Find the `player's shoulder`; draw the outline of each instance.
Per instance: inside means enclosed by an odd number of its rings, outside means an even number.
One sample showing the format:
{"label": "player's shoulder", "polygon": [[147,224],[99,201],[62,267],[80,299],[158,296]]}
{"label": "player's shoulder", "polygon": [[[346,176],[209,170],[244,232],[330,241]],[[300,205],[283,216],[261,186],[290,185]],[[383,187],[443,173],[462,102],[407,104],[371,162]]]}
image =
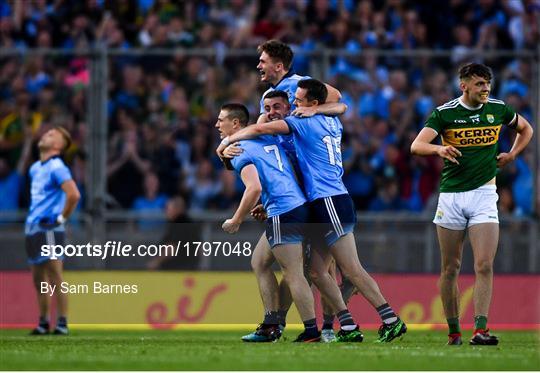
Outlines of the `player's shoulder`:
{"label": "player's shoulder", "polygon": [[281,83],[281,84],[278,85],[278,87],[289,86],[293,85],[297,85],[299,81],[311,78],[309,76],[305,76],[296,74],[291,74],[283,79]]}
{"label": "player's shoulder", "polygon": [[441,112],[447,110],[454,109],[458,107],[460,103],[459,100],[459,98],[455,98],[455,99],[449,101],[437,107],[436,107],[435,111]]}
{"label": "player's shoulder", "polygon": [[270,87],[262,94],[261,99],[261,104],[263,101],[265,96],[270,92],[274,90],[274,88],[272,87]]}
{"label": "player's shoulder", "polygon": [[29,173],[32,174],[41,166],[41,161],[37,160],[39,161],[35,161],[29,168]]}
{"label": "player's shoulder", "polygon": [[501,100],[493,98],[488,98],[488,104],[491,105],[505,106],[507,104],[502,100]]}
{"label": "player's shoulder", "polygon": [[61,157],[57,156],[58,157],[53,157],[53,158],[49,160],[49,166],[50,170],[65,169],[67,169],[68,168]]}

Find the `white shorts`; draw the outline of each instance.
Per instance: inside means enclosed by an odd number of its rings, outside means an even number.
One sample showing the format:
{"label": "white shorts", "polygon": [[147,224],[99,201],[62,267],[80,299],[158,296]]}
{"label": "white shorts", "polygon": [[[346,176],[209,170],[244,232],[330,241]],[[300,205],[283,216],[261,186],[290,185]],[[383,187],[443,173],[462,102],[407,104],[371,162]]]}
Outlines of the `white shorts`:
{"label": "white shorts", "polygon": [[472,225],[484,223],[499,223],[498,216],[497,202],[499,197],[496,191],[496,185],[484,185],[476,189],[464,192],[448,193],[440,193],[437,209],[433,222],[442,227],[453,230],[464,230]]}

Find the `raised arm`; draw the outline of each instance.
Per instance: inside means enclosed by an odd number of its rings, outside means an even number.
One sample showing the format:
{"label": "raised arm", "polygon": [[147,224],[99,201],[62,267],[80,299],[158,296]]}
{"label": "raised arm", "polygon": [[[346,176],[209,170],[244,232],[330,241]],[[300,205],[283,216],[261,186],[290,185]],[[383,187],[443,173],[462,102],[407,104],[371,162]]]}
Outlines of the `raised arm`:
{"label": "raised arm", "polygon": [[257,170],[253,164],[249,164],[242,169],[240,176],[246,188],[239,205],[235,213],[231,219],[228,219],[223,223],[222,228],[227,232],[232,234],[238,230],[244,219],[256,205],[260,197],[262,190]]}
{"label": "raised arm", "polygon": [[454,163],[459,164],[456,158],[457,157],[461,156],[461,152],[453,146],[446,146],[431,144],[432,141],[437,137],[438,133],[433,129],[428,127],[424,127],[420,132],[416,138],[413,142],[411,146],[411,153],[414,155],[426,156],[429,155],[437,155]]}

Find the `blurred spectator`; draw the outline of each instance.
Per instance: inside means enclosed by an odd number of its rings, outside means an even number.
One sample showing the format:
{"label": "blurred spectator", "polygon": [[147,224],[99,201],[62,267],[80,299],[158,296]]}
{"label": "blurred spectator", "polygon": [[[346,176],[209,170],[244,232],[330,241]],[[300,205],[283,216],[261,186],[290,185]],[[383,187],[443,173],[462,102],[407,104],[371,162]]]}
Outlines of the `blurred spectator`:
{"label": "blurred spectator", "polygon": [[165,211],[167,222],[167,226],[160,243],[166,245],[171,245],[176,249],[177,245],[181,242],[180,249],[178,255],[172,255],[172,254],[155,257],[147,263],[147,268],[153,270],[197,270],[200,256],[191,255],[187,256],[183,245],[202,241],[201,234],[200,225],[193,222],[188,216],[185,202],[182,197],[176,196],[168,200],[166,204]]}
{"label": "blurred spectator", "polygon": [[[181,194],[190,208],[197,210],[230,208],[237,202],[241,190],[235,174],[222,170],[213,153],[217,140],[211,128],[222,102],[243,102],[255,116],[259,99],[266,88],[259,83],[255,45],[273,36],[291,44],[295,52],[293,71],[318,77],[339,88],[349,109],[341,119],[344,125],[343,146],[344,180],[359,210],[392,208],[421,211],[437,188],[440,159],[408,156],[411,137],[416,134],[433,108],[443,104],[460,93],[453,73],[463,61],[481,58],[495,70],[492,97],[504,100],[533,122],[536,65],[531,58],[486,58],[481,52],[500,48],[535,51],[540,40],[538,0],[455,0],[448,2],[411,2],[398,0],[260,1],[251,0],[180,2],[171,0],[105,1],[40,1],[0,1],[0,47],[5,48],[62,48],[75,51],[98,45],[118,51],[138,48],[175,50],[173,54],[110,55],[108,69],[108,132],[107,177],[110,207],[132,208],[137,197],[143,194],[144,174],[155,173],[162,192],[168,195]],[[80,189],[84,192],[86,150],[90,68],[90,59],[84,55],[30,55],[0,58],[0,150],[3,172],[15,173],[23,150],[25,126],[29,126],[33,137],[56,123],[65,124],[74,135],[74,144],[66,154]],[[513,192],[512,213],[529,215],[531,211],[533,161],[525,154],[511,169],[500,172],[501,186]],[[451,52],[451,57],[394,57],[391,51],[430,48]],[[348,53],[328,60],[300,53],[333,48]],[[511,147],[513,131],[503,130],[500,137],[501,152]],[[248,48],[254,55],[237,57],[227,54],[230,48]],[[194,48],[210,51],[210,55],[189,53]]]}
{"label": "blurred spectator", "polygon": [[[157,213],[162,211],[165,207],[167,199],[167,196],[160,192],[160,187],[159,180],[156,174],[152,172],[147,172],[144,178],[144,194],[136,198],[133,204],[132,209],[142,215],[146,213]],[[138,220],[138,229],[145,230],[153,229],[160,226],[161,223],[150,220],[141,219]]]}

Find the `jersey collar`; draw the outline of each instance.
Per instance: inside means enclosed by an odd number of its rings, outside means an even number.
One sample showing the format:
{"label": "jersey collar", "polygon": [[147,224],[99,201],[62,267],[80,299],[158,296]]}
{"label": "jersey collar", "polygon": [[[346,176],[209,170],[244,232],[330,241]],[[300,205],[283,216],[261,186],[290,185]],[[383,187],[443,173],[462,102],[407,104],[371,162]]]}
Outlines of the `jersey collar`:
{"label": "jersey collar", "polygon": [[483,104],[480,104],[480,105],[476,107],[472,107],[464,103],[464,102],[462,98],[463,97],[459,97],[458,101],[463,107],[469,110],[474,111],[478,110],[482,108]]}
{"label": "jersey collar", "polygon": [[290,70],[274,85],[271,84],[271,87],[274,89],[285,79],[294,75],[294,73],[292,69]]}
{"label": "jersey collar", "polygon": [[41,161],[41,165],[44,165],[45,164],[51,160],[55,158],[61,158],[61,156],[59,154],[55,154],[57,155],[52,155],[54,156],[50,157],[44,161]]}

